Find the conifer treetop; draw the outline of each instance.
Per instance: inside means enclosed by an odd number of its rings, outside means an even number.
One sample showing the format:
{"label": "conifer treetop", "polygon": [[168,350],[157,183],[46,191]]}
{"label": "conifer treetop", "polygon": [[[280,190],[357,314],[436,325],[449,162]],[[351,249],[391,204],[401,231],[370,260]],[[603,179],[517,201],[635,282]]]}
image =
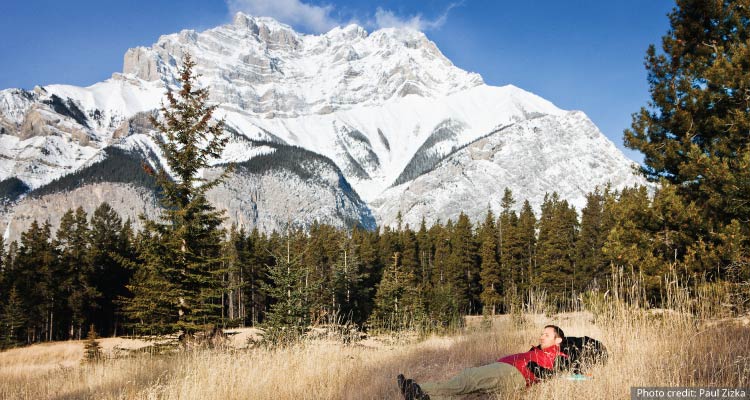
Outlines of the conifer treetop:
{"label": "conifer treetop", "polygon": [[200,75],[194,74],[193,70],[196,64],[187,53],[180,68],[179,91],[175,93],[170,87],[166,94],[169,106],[163,104],[160,110],[162,118],[149,117],[156,130],[151,136],[160,148],[175,179],[174,185],[164,185],[164,179],[169,180],[164,169],[159,171],[158,178],[163,189],[167,192],[177,190],[179,194],[198,193],[202,194],[221,182],[232,168],[227,168],[222,176],[216,179],[209,181],[199,176],[200,170],[210,167],[210,162],[220,158],[221,153],[228,140],[227,136],[223,134],[224,120],[213,121],[213,114],[218,105],[208,105],[209,91],[205,88],[196,88],[196,80]]}

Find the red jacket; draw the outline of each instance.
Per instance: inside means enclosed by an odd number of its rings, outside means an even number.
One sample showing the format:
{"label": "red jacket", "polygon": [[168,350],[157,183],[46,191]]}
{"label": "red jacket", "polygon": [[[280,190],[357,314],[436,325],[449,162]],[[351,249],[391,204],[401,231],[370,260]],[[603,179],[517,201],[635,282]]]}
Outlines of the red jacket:
{"label": "red jacket", "polygon": [[555,345],[542,349],[538,346],[531,348],[528,352],[515,354],[503,357],[496,361],[512,365],[518,369],[524,377],[528,386],[537,381],[537,379],[531,371],[527,368],[527,364],[531,361],[535,362],[540,366],[547,369],[552,369],[557,356],[567,357],[567,355],[560,352],[560,345]]}

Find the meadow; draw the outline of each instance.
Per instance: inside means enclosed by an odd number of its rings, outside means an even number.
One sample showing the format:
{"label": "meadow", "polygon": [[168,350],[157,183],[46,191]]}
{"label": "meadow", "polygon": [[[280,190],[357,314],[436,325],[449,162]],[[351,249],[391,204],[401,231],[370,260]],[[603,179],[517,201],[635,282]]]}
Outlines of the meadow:
{"label": "meadow", "polygon": [[587,368],[587,381],[568,380],[564,374],[517,393],[469,395],[466,399],[627,399],[633,386],[718,386],[750,387],[750,316],[721,316],[722,305],[714,289],[693,297],[678,287],[669,292],[671,308],[654,310],[637,303],[638,294],[627,293],[628,285],[620,285],[621,290],[582,295],[575,299],[578,309],[567,313],[547,313],[538,298],[513,314],[490,317],[467,317],[465,326],[449,334],[418,334],[411,332],[371,335],[361,340],[348,343],[326,334],[283,347],[270,348],[252,344],[259,331],[249,328],[233,330],[221,345],[211,348],[177,348],[171,351],[157,352],[149,341],[125,338],[99,338],[104,358],[98,362],[84,361],[84,340],[41,344],[0,352],[0,398],[11,399],[400,399],[394,378],[400,372],[420,382],[447,378],[464,368],[489,363],[503,355],[525,351],[536,343],[544,324],[557,324],[570,336],[591,336],[604,342],[611,354],[606,364]]}

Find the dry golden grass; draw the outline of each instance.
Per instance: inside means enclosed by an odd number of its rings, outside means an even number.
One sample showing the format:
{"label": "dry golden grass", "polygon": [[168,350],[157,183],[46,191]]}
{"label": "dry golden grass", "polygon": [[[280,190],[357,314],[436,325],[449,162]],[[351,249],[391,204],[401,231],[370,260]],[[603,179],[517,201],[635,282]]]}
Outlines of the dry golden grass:
{"label": "dry golden grass", "polygon": [[[505,354],[526,351],[536,340],[544,324],[557,323],[571,336],[588,335],[601,339],[609,348],[612,357],[606,365],[591,369],[592,380],[580,382],[558,378],[501,398],[532,399],[579,399],[628,398],[630,386],[750,386],[750,326],[747,319],[726,319],[722,321],[698,321],[679,313],[657,313],[634,310],[604,317],[582,312],[546,316],[537,314],[524,316],[523,321],[509,316],[496,317],[489,323],[478,318],[471,319],[465,332],[453,337],[434,336],[418,340],[393,338],[369,339],[353,346],[324,341],[316,341],[276,350],[252,349],[195,350],[168,355],[151,355],[146,353],[124,358],[112,349],[145,344],[122,339],[101,339],[106,354],[121,356],[93,364],[82,364],[83,341],[45,344],[0,353],[0,399],[357,399],[398,399],[394,376],[400,372],[421,381],[447,378],[464,368],[488,363]],[[494,395],[473,395],[470,399],[493,399]]]}
{"label": "dry golden grass", "polygon": [[193,349],[161,355],[139,352],[129,355],[127,351],[149,346],[148,342],[118,338],[100,339],[106,358],[98,363],[82,363],[83,341],[43,344],[0,353],[0,399],[262,399],[399,399],[394,377],[400,372],[420,382],[445,379],[465,368],[489,363],[503,355],[525,351],[535,344],[543,326],[551,323],[561,326],[569,336],[593,336],[605,343],[610,352],[609,363],[588,370],[592,378],[586,381],[572,381],[557,377],[523,391],[500,395],[482,394],[466,396],[470,399],[627,399],[632,386],[717,386],[750,387],[750,318],[712,318],[721,314],[720,299],[727,292],[720,290],[702,291],[698,298],[689,296],[686,289],[670,281],[667,288],[669,310],[644,310],[640,285],[615,274],[607,294],[589,293],[570,300],[579,312],[547,315],[543,293],[529,293],[525,313],[492,318],[468,317],[465,329],[459,335],[419,338],[408,336],[372,338],[350,345],[319,339],[280,349],[247,348],[246,339],[258,336],[257,330],[247,329],[235,330],[222,349],[207,350]]}

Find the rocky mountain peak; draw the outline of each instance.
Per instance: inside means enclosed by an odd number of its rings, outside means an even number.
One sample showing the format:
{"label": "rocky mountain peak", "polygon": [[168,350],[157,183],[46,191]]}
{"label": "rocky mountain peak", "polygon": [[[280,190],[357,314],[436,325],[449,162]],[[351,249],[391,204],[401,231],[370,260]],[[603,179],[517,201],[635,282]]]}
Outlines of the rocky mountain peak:
{"label": "rocky mountain peak", "polygon": [[371,34],[355,24],[335,28],[322,35],[309,35],[296,32],[288,26],[266,17],[255,17],[238,12],[231,23],[201,32],[187,30],[176,34],[164,35],[152,47],[139,47],[128,50],[124,56],[123,73],[148,81],[160,81],[169,85],[176,81],[177,68],[186,53],[190,53],[196,62],[203,84],[212,88],[212,98],[217,102],[269,118],[297,116],[345,109],[357,105],[379,105],[393,97],[412,95],[431,97],[442,96],[482,84],[480,75],[457,69],[422,32],[401,28],[381,29]]}
{"label": "rocky mountain peak", "polygon": [[350,24],[341,28],[340,26],[335,27],[325,34],[324,36],[332,40],[351,40],[364,39],[368,37],[368,32],[362,27],[356,24]]}
{"label": "rocky mountain peak", "polygon": [[288,48],[294,48],[300,44],[300,35],[289,26],[267,17],[255,17],[239,12],[235,16],[232,24],[221,27],[228,30],[234,29],[238,30],[240,34],[245,33],[250,33],[253,37],[271,47]]}
{"label": "rocky mountain peak", "polygon": [[[479,75],[456,68],[424,33],[406,28],[387,28],[371,32],[352,24],[317,35],[302,34],[276,20],[238,13],[230,23],[200,32],[191,29],[162,36],[153,46],[132,48],[124,54],[123,73],[85,88],[66,85],[49,85],[30,91],[12,89],[0,90],[0,192],[6,202],[18,202],[0,213],[0,220],[14,220],[13,232],[21,231],[34,194],[66,192],[88,193],[80,186],[100,181],[108,191],[133,192],[111,183],[131,184],[140,175],[142,159],[155,166],[164,162],[148,135],[153,128],[147,120],[164,101],[165,86],[174,86],[182,60],[188,52],[195,61],[200,86],[208,88],[212,101],[219,106],[215,116],[224,119],[231,139],[218,163],[232,162],[245,165],[232,177],[233,183],[217,193],[215,200],[225,206],[232,220],[272,230],[291,218],[312,223],[313,217],[349,227],[353,221],[367,226],[392,224],[399,212],[409,222],[454,218],[456,212],[465,211],[474,219],[482,218],[488,204],[497,207],[506,186],[537,207],[545,193],[556,191],[573,204],[580,205],[586,193],[610,182],[615,189],[641,181],[633,175],[631,163],[598,130],[583,113],[561,110],[545,99],[513,86],[495,87],[485,85]],[[49,209],[44,199],[37,209],[62,214],[66,209]],[[121,201],[117,207],[127,208],[129,201]]]}

